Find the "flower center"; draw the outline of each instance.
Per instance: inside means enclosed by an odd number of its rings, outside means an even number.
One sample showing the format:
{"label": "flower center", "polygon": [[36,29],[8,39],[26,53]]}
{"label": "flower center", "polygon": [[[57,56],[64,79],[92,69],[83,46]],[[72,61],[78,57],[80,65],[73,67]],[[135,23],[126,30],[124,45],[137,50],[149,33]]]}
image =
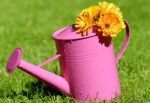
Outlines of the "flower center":
{"label": "flower center", "polygon": [[106,29],[109,29],[110,27],[110,25],[109,24],[105,24]]}

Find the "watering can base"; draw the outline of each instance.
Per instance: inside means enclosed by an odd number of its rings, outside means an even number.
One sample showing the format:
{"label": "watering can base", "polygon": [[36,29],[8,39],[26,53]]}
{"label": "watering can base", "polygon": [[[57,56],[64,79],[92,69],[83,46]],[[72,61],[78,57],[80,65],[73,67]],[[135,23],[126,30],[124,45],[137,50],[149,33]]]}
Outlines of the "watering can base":
{"label": "watering can base", "polygon": [[22,53],[22,49],[20,48],[16,48],[11,55],[7,63],[7,71],[8,73],[12,73],[17,67],[21,59]]}
{"label": "watering can base", "polygon": [[100,102],[104,103],[102,102],[107,103],[113,103],[111,102],[115,101],[119,99],[121,95],[119,91],[118,94],[109,96],[110,97],[106,96],[108,97],[104,96],[106,97],[102,96],[97,96],[99,97],[95,96],[97,97],[90,96],[92,97],[87,96],[86,98],[84,97],[80,97],[82,98],[78,97],[72,97],[75,102],[76,103],[102,103]]}
{"label": "watering can base", "polygon": [[97,98],[93,99],[83,100],[73,99],[77,102],[74,103],[78,102],[76,103],[102,103],[100,102],[104,103],[102,102],[107,103],[112,103],[114,101],[118,100],[120,96],[117,96],[119,97],[115,97],[110,99],[95,99]]}
{"label": "watering can base", "polygon": [[117,99],[105,100],[99,100],[101,99],[93,100],[80,100],[74,99],[75,102],[73,103],[102,103],[100,102],[104,103],[102,102],[107,103],[111,103],[116,100],[118,99],[117,97]]}

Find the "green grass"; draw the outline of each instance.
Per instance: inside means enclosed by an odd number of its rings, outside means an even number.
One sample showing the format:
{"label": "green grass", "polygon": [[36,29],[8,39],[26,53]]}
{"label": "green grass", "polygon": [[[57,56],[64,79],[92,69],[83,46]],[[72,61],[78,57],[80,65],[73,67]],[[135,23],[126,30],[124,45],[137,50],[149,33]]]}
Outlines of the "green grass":
{"label": "green grass", "polygon": [[[41,102],[50,103],[70,103],[74,101],[72,99],[57,91],[38,81],[33,77],[25,73],[18,69],[11,75],[8,75],[5,70],[6,68],[6,63],[9,56],[13,49],[17,47],[22,47],[24,51],[23,58],[35,64],[37,64],[51,56],[56,52],[55,48],[55,44],[51,37],[52,32],[64,26],[74,23],[77,14],[83,9],[91,5],[95,5],[99,0],[71,0],[73,1],[60,0],[0,0],[0,103],[43,103]],[[150,27],[149,23],[150,15],[150,1],[148,0],[108,0],[118,5],[121,9],[126,19],[129,23],[131,27],[132,34],[130,42],[128,47],[125,53],[122,58],[119,62],[118,67],[122,90],[122,96],[115,103],[150,103],[150,67],[149,63],[150,53]],[[114,39],[115,49],[116,55],[122,42],[125,35],[123,31],[118,37]],[[58,62],[59,61],[55,61],[44,67],[58,74],[60,73]]]}

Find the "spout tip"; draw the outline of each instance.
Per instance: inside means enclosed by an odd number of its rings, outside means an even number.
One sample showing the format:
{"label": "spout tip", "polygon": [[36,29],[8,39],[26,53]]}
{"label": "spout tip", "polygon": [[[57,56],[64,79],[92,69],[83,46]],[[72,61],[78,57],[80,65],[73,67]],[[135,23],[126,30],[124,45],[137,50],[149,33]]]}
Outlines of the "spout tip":
{"label": "spout tip", "polygon": [[6,68],[7,72],[8,73],[12,73],[17,67],[21,59],[22,53],[22,49],[20,48],[16,48],[13,52],[8,60],[7,65],[7,70]]}

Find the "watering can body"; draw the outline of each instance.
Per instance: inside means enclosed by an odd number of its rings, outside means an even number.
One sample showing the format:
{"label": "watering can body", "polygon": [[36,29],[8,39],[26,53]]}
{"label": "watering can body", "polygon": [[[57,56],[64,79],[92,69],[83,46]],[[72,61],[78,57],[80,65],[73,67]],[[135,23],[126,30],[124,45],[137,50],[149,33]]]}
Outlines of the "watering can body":
{"label": "watering can body", "polygon": [[96,36],[92,36],[92,37],[81,39],[83,40],[76,40],[68,41],[56,40],[57,50],[59,51],[57,52],[61,54],[59,61],[60,59],[60,65],[62,70],[62,75],[67,81],[69,83],[71,95],[75,98],[79,100],[100,99],[111,99],[115,97],[120,94],[120,87],[117,69],[116,64],[116,59],[114,53],[113,44],[111,43],[110,42],[109,46],[105,46],[105,44],[101,44],[98,37]]}
{"label": "watering can body", "polygon": [[[118,55],[116,56],[115,57],[113,44],[111,38],[107,38],[100,36],[100,37],[94,33],[95,32],[90,31],[88,36],[82,36],[78,34],[76,34],[74,30],[73,32],[73,27],[71,26],[66,27],[59,30],[52,35],[56,43],[57,51],[56,55],[55,55],[42,63],[38,65],[34,65],[21,59],[21,50],[19,49],[15,50],[12,54],[8,61],[7,67],[7,71],[11,73],[14,69],[14,68],[18,67],[42,81],[60,90],[61,91],[66,93],[70,95],[74,98],[78,100],[84,101],[95,100],[111,100],[116,97],[120,96],[120,86],[117,68],[117,63],[120,58],[125,50],[129,40],[130,35],[129,30],[127,23],[125,23],[126,25],[126,38]],[[58,58],[59,58],[62,77],[59,76],[42,69],[43,66]]]}

